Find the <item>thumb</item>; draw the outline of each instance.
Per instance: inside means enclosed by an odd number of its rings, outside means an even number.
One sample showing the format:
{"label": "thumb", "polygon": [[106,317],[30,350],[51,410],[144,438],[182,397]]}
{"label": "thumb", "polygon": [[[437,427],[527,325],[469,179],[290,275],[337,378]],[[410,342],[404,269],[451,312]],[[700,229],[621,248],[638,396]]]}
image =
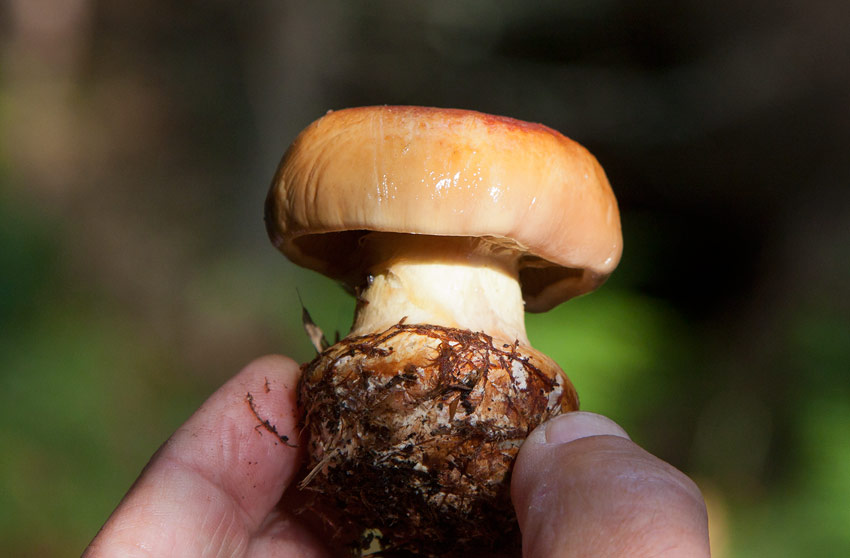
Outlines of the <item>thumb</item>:
{"label": "thumb", "polygon": [[537,428],[522,445],[514,470],[511,491],[523,538],[523,557],[529,558],[580,557],[677,557],[700,558],[709,556],[707,516],[703,499],[697,486],[681,472],[637,446],[619,426],[607,418],[590,413],[576,412],[562,415]]}

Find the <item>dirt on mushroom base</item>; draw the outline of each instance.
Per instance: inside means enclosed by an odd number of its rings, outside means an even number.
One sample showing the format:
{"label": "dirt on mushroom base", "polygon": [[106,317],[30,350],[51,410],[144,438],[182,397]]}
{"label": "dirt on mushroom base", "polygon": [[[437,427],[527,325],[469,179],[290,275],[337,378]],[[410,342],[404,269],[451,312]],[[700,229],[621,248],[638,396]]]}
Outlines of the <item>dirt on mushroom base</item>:
{"label": "dirt on mushroom base", "polygon": [[304,366],[298,394],[309,461],[301,487],[312,494],[311,506],[335,528],[337,539],[359,553],[380,533],[381,556],[491,555],[519,550],[519,533],[509,494],[510,472],[520,445],[534,427],[554,415],[579,408],[575,390],[553,360],[529,347],[496,339],[484,333],[440,326],[400,323],[383,332],[344,339]]}

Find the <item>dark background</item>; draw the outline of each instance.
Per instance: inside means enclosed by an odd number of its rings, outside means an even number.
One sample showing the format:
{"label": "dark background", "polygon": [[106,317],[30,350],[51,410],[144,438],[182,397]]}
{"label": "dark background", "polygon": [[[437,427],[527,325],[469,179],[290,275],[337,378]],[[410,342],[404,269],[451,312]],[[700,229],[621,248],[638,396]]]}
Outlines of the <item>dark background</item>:
{"label": "dark background", "polygon": [[528,320],[530,340],[561,363],[581,393],[584,408],[613,416],[645,447],[694,476],[708,499],[715,557],[850,556],[850,66],[850,4],[842,0],[723,0],[719,2],[511,1],[360,2],[7,0],[0,3],[0,490],[0,546],[16,557],[78,555],[157,447],[215,388],[258,354],[282,352],[304,361],[314,353],[301,328],[297,290],[321,327],[346,333],[354,303],[332,282],[291,266],[265,239],[262,203],[278,159],[299,130],[329,109],[368,104],[413,104],[474,109],[547,124],[586,145],[604,165],[620,202],[626,248],[620,268],[600,291]]}

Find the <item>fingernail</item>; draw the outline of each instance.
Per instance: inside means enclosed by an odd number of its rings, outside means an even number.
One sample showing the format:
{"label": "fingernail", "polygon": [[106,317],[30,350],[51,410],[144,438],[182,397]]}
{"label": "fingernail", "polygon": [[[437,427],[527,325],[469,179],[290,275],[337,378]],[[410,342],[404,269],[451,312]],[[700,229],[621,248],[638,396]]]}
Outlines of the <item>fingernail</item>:
{"label": "fingernail", "polygon": [[603,435],[611,435],[630,439],[628,435],[618,424],[604,416],[592,413],[578,411],[564,414],[552,419],[545,424],[545,443],[550,444],[564,444],[582,438]]}

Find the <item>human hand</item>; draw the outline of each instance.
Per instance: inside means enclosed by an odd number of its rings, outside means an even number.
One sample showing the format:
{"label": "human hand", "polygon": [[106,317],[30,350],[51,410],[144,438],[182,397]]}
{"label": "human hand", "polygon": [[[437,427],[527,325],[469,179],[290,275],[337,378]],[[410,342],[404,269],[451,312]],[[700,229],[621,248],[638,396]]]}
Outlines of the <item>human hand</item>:
{"label": "human hand", "polygon": [[709,556],[708,525],[704,500],[697,486],[682,473],[634,444],[617,424],[602,416],[583,412],[576,412],[559,416],[540,426],[530,435],[521,448],[513,473],[511,492],[523,537],[523,557],[528,558],[584,557],[605,558],[703,558]]}
{"label": "human hand", "polygon": [[129,557],[171,557],[175,558],[216,557],[317,557],[330,555],[320,539],[294,512],[298,504],[290,494],[283,495],[301,466],[301,453],[295,445],[297,438],[297,418],[295,392],[299,371],[297,363],[283,357],[264,357],[250,364],[209,398],[202,406],[156,453],[84,554],[84,558]]}
{"label": "human hand", "polygon": [[[296,494],[286,491],[301,465],[301,452],[283,436],[295,440],[297,421],[295,390],[299,370],[297,364],[285,357],[265,357],[254,362],[222,387],[159,449],[84,554],[84,558],[121,556],[194,557],[207,556],[305,558],[333,555],[316,531],[294,512],[298,505]],[[709,555],[705,509],[699,490],[686,476],[634,445],[617,425],[603,417],[586,413],[571,413],[554,419],[534,431],[522,447],[513,475],[512,496],[523,535],[523,554],[526,558],[655,556],[700,558]]]}

